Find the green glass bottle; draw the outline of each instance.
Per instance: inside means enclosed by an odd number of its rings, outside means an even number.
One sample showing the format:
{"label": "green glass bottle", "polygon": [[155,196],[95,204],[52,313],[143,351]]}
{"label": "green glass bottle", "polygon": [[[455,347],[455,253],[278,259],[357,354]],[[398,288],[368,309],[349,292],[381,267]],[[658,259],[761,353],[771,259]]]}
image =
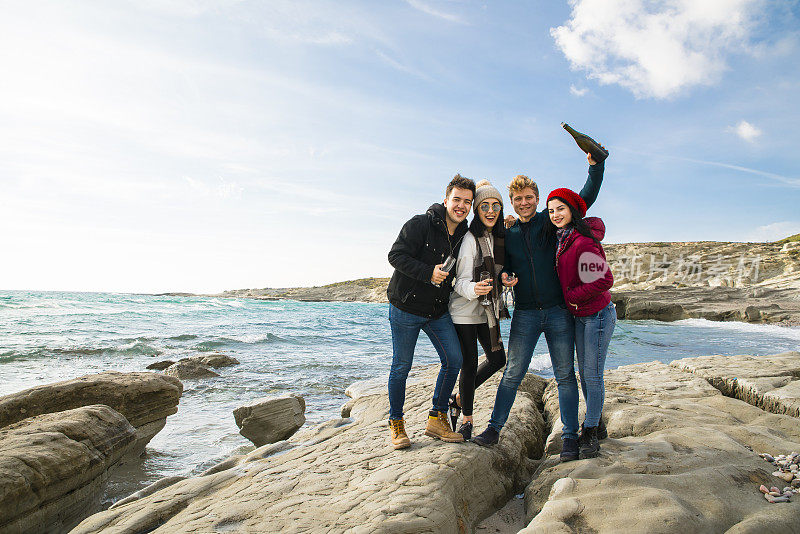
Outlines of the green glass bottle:
{"label": "green glass bottle", "polygon": [[609,152],[606,150],[590,137],[582,133],[577,131],[564,122],[560,124],[567,132],[571,134],[577,144],[584,153],[590,153],[595,162],[599,163],[605,160],[609,156]]}

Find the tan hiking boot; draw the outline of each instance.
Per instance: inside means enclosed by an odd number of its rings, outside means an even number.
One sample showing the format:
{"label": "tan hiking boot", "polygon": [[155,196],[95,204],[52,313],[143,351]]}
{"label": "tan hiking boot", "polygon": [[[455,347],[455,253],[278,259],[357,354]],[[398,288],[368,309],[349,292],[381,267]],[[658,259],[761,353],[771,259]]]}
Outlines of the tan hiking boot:
{"label": "tan hiking boot", "polygon": [[394,449],[402,449],[407,448],[412,444],[406,433],[404,426],[404,419],[394,420],[390,419],[389,423],[391,435],[391,441]]}
{"label": "tan hiking boot", "polygon": [[437,412],[438,416],[433,416],[429,415],[425,435],[439,439],[446,442],[464,442],[464,436],[457,432],[452,431],[448,422],[446,412]]}

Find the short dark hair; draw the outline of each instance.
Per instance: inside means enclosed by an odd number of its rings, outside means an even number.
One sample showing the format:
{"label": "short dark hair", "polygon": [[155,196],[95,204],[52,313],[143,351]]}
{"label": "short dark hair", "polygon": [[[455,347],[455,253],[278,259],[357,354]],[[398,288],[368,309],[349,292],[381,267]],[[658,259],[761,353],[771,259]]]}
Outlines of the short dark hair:
{"label": "short dark hair", "polygon": [[445,197],[447,198],[453,189],[456,188],[466,189],[471,191],[473,195],[473,200],[476,192],[476,187],[475,182],[471,179],[464,177],[457,173],[447,186],[445,193]]}

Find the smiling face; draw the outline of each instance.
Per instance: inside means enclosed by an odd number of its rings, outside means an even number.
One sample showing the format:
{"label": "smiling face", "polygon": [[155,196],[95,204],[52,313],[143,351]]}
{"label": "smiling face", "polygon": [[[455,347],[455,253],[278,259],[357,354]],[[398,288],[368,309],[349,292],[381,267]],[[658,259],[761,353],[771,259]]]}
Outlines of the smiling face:
{"label": "smiling face", "polygon": [[448,222],[456,226],[465,220],[471,208],[473,198],[473,194],[471,190],[454,187],[443,203],[446,209]]}
{"label": "smiling face", "polygon": [[554,198],[547,202],[549,216],[554,225],[558,228],[563,228],[572,222],[572,215],[569,206],[562,201],[556,198]]}
{"label": "smiling face", "polygon": [[511,195],[511,200],[515,211],[523,222],[526,222],[532,218],[535,214],[538,202],[538,196],[534,190],[530,187],[526,187],[517,191],[513,191]]}
{"label": "smiling face", "polygon": [[481,202],[476,211],[480,220],[486,228],[490,229],[494,227],[498,220],[502,206],[499,199],[492,198],[490,197]]}

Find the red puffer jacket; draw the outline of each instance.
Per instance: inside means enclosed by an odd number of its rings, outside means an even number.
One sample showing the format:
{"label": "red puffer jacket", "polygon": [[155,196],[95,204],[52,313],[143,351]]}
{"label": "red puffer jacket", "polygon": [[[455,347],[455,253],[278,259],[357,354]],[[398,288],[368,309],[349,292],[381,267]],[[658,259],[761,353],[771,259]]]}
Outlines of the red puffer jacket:
{"label": "red puffer jacket", "polygon": [[[581,317],[592,315],[606,307],[611,299],[609,290],[613,284],[613,276],[602,246],[574,230],[567,238],[565,247],[556,259],[557,271],[567,307],[573,315]],[[601,219],[594,217],[584,218],[598,241],[604,239],[605,227]]]}

